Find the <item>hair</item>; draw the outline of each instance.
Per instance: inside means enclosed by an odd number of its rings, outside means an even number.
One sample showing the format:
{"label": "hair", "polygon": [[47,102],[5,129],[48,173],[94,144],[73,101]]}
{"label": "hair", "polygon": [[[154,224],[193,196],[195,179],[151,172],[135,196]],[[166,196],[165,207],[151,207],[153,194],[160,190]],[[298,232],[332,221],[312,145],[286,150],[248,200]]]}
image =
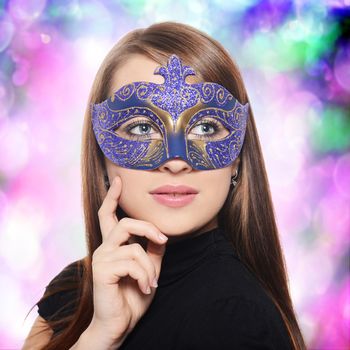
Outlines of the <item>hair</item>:
{"label": "hair", "polygon": [[[239,70],[230,55],[220,43],[194,27],[180,23],[168,21],[130,31],[114,45],[103,61],[95,77],[86,107],[82,136],[81,170],[82,176],[82,195],[88,255],[79,261],[79,266],[82,270],[82,277],[73,283],[46,290],[40,301],[59,291],[77,288],[76,311],[72,314],[57,320],[47,320],[48,327],[54,328],[59,326],[64,330],[53,336],[43,350],[68,349],[76,342],[81,334],[90,324],[93,314],[93,302],[92,255],[102,242],[102,236],[99,223],[98,212],[106,194],[104,179],[106,172],[104,157],[93,133],[90,110],[91,103],[99,103],[107,99],[112,88],[112,80],[121,65],[133,54],[142,54],[165,66],[170,54],[177,54],[184,63],[194,68],[196,72],[196,77],[203,81],[218,83],[227,88],[240,103],[244,104],[250,102]],[[290,341],[293,349],[302,350],[306,348],[292,303],[287,282],[287,271],[281,247],[267,175],[259,139],[251,107],[250,106],[244,142],[240,154],[240,169],[235,187],[231,186],[224,204],[218,214],[218,223],[226,232],[239,258],[258,279],[280,313],[289,335]],[[116,213],[119,219],[127,215],[119,206]]]}

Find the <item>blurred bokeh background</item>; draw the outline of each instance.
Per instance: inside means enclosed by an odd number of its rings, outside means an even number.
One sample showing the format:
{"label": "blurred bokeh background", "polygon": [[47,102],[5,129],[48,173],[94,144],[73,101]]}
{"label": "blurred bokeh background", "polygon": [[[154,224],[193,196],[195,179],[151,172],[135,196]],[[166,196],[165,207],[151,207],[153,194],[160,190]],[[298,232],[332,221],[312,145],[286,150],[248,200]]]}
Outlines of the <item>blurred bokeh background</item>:
{"label": "blurred bokeh background", "polygon": [[0,304],[0,349],[19,349],[37,314],[36,307],[24,318],[43,293],[46,285],[67,264],[84,256],[86,251],[81,202],[80,153],[83,116],[91,84],[102,60],[114,43],[130,30],[166,20],[184,22],[204,31],[222,43],[239,65],[250,97],[262,145],[288,270],[291,293],[301,327],[309,349],[350,349],[350,287],[349,270],[350,212],[350,1],[324,0],[265,1],[253,0],[181,0],[177,1],[137,0],[82,1],[72,0],[0,0]]}

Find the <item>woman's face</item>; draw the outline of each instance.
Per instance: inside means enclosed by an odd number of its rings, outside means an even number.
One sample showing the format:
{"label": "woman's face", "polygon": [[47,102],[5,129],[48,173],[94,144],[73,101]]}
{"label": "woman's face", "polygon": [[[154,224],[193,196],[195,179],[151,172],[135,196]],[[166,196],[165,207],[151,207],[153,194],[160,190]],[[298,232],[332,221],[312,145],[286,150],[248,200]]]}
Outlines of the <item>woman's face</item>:
{"label": "woman's face", "polygon": [[[177,239],[177,237],[195,232],[199,234],[217,226],[217,215],[224,203],[229,191],[231,178],[234,174],[239,163],[239,157],[229,166],[224,168],[208,170],[197,170],[191,167],[188,163],[181,159],[170,159],[157,168],[152,170],[129,169],[117,165],[104,157],[110,183],[116,175],[120,176],[122,183],[122,189],[119,199],[119,205],[127,215],[132,218],[150,222],[155,225],[158,229],[169,237],[169,242]],[[128,59],[126,63],[119,68],[114,77],[110,95],[124,85],[136,81],[147,81],[162,84],[164,80],[163,76],[153,74],[154,70],[160,64],[145,56],[136,54]],[[193,201],[185,206],[173,208],[159,203],[149,192],[163,185],[183,185],[191,187],[198,191]],[[190,83],[199,82],[195,76],[188,76],[185,82]]]}

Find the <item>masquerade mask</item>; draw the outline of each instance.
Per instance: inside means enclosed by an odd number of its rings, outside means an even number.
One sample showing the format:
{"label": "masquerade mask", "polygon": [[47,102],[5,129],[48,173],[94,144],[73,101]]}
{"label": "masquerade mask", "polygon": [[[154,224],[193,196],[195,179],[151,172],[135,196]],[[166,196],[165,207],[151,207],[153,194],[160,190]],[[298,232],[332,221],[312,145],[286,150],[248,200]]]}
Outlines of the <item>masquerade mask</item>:
{"label": "masquerade mask", "polygon": [[194,69],[189,66],[182,65],[181,61],[175,54],[169,58],[167,65],[157,67],[153,73],[163,75],[165,80],[163,84],[157,84],[152,82],[138,81],[125,85],[115,92],[113,96],[100,103],[91,105],[93,130],[99,145],[105,156],[114,163],[125,168],[149,170],[157,168],[163,163],[170,159],[178,157],[186,161],[195,169],[204,170],[227,167],[237,158],[243,145],[248,115],[248,103],[241,105],[226,88],[216,83],[209,82],[189,84],[184,81],[188,75],[195,75]]}

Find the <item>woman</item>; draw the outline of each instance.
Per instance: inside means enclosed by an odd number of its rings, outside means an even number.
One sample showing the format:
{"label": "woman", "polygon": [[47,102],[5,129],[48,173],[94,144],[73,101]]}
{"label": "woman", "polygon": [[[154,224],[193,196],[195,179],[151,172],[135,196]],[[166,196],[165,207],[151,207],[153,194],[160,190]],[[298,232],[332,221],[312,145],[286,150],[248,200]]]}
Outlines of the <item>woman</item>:
{"label": "woman", "polygon": [[256,127],[246,91],[239,71],[229,55],[219,43],[198,30],[180,23],[164,22],[130,32],[115,45],[105,59],[96,76],[89,99],[84,123],[82,163],[84,209],[87,236],[88,254],[84,259],[71,263],[50,282],[38,304],[39,314],[23,348],[63,349],[306,349],[288,290],[286,270],[277,230],[269,187]]}

